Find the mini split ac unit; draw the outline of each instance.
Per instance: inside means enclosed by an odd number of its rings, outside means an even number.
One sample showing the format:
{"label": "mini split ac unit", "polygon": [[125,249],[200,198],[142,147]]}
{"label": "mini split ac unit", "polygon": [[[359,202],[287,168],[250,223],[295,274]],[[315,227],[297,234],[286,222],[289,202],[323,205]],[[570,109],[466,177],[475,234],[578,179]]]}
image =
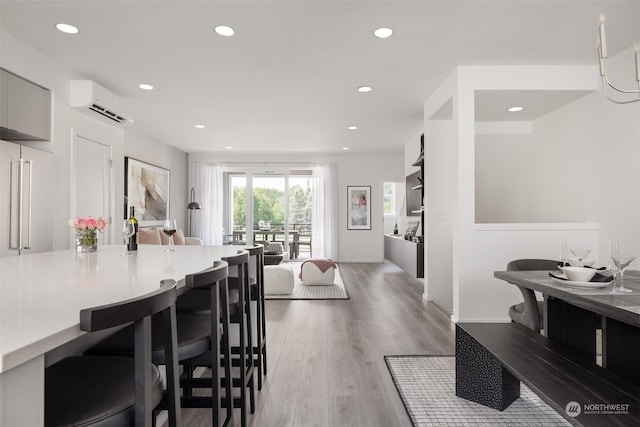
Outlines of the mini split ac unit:
{"label": "mini split ac unit", "polygon": [[88,113],[109,123],[127,127],[133,125],[133,114],[130,108],[114,94],[92,81],[88,80],[72,80],[70,87],[70,106]]}

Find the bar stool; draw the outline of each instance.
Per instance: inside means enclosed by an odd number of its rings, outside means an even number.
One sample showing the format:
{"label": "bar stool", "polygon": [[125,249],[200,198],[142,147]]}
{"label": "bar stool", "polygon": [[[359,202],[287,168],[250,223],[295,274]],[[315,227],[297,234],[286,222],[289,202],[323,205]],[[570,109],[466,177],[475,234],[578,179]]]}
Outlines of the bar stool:
{"label": "bar stool", "polygon": [[[169,409],[169,426],[181,426],[178,383],[175,301],[177,297],[176,283],[163,283],[160,289],[144,296],[117,303],[80,310],[80,327],[83,331],[92,332],[127,324],[133,322],[134,357],[104,356],[72,356],[61,360],[45,369],[45,426],[72,425],[152,425],[154,410],[161,405]],[[167,370],[167,389],[165,393],[159,369],[151,362],[151,317],[157,314],[161,315]]]}
{"label": "bar stool", "polygon": [[258,373],[258,390],[262,390],[262,376],[267,374],[266,343],[266,326],[265,303],[264,274],[264,246],[259,244],[246,249],[249,253],[251,261],[249,267],[249,277],[251,292],[251,301],[256,303],[256,318],[254,323],[256,326],[256,346],[253,347],[253,352],[255,356],[254,361],[257,367]]}
{"label": "bar stool", "polygon": [[[233,378],[232,384],[234,388],[240,388],[240,399],[233,398],[233,407],[241,409],[241,426],[246,426],[248,422],[246,413],[248,400],[251,414],[255,412],[255,393],[253,376],[255,364],[251,327],[250,295],[252,294],[251,287],[249,283],[249,262],[250,256],[248,250],[239,250],[237,255],[221,258],[228,263],[229,271],[229,277],[228,281],[230,308],[229,315],[231,324],[238,324],[239,345],[230,344],[232,356],[222,360],[224,367],[238,367],[239,376]],[[200,296],[197,290],[179,296],[176,304],[178,315],[186,314],[213,317],[207,299]],[[184,367],[187,378],[193,377],[193,369],[194,365]],[[183,388],[187,395],[191,394],[189,388]],[[245,389],[249,388],[249,397]],[[238,355],[235,359],[232,355]]]}
{"label": "bar stool", "polygon": [[[218,313],[217,317],[180,313],[176,316],[177,330],[177,360],[180,365],[186,365],[185,372],[192,373],[192,366],[205,366],[212,367],[213,375],[206,386],[203,379],[195,385],[191,374],[187,375],[181,385],[185,391],[182,401],[184,407],[212,408],[214,425],[220,425],[220,408],[228,408],[224,425],[231,425],[233,421],[233,409],[227,406],[232,397],[231,380],[223,379],[218,370],[221,350],[220,343],[220,313],[227,316],[232,311],[229,305],[233,305],[226,291],[226,280],[228,273],[227,263],[218,260],[211,269],[185,277],[186,287],[180,289],[181,297],[196,291],[198,300],[205,304],[209,313],[213,312]],[[130,356],[132,351],[131,343],[133,331],[131,327],[126,327],[105,339],[86,351],[84,355],[109,355]],[[165,365],[163,332],[159,325],[161,318],[152,316],[152,359],[155,364]],[[211,389],[212,396],[202,399],[189,398],[191,388],[206,388]],[[229,321],[225,322],[223,317],[222,325],[224,336],[222,341],[226,344],[222,350],[224,354],[231,354],[228,339]],[[225,383],[225,398],[220,394],[220,381]],[[209,290],[208,295],[201,290],[189,291],[189,287]],[[214,367],[213,362],[219,362]]]}
{"label": "bar stool", "polygon": [[[254,360],[253,353],[253,343],[251,329],[251,321],[250,298],[251,293],[248,270],[249,264],[249,252],[245,250],[239,250],[237,255],[221,258],[229,264],[229,289],[233,292],[237,292],[239,301],[239,310],[230,317],[230,323],[238,325],[239,342],[237,347],[231,345],[232,359],[223,361],[239,368],[239,378],[234,378],[233,386],[240,389],[240,400],[234,399],[234,407],[241,408],[241,427],[246,427],[248,423],[247,414],[247,397],[249,401],[249,407],[251,414],[255,412]],[[247,387],[250,395],[247,396]],[[237,354],[237,358],[232,357]]]}
{"label": "bar stool", "polygon": [[[185,294],[197,295],[204,301],[209,301],[209,315],[202,317],[209,320],[211,333],[210,337],[211,347],[209,352],[200,356],[180,362],[188,376],[181,381],[184,392],[181,402],[183,408],[201,408],[209,406],[212,408],[212,418],[214,427],[220,425],[220,415],[222,407],[226,409],[226,416],[223,425],[228,426],[233,426],[233,397],[231,364],[222,362],[231,359],[230,345],[229,341],[230,309],[228,285],[228,264],[223,261],[215,261],[212,268],[185,276],[185,285],[190,291]],[[194,368],[203,366],[211,368],[211,378],[193,378]],[[192,396],[191,392],[192,388],[206,388],[211,389],[212,397]],[[231,304],[234,308],[233,313],[239,310],[237,302]],[[220,387],[221,381],[224,389],[224,397],[221,392]],[[224,366],[224,377],[220,371],[220,366]],[[178,320],[183,315],[179,313]]]}

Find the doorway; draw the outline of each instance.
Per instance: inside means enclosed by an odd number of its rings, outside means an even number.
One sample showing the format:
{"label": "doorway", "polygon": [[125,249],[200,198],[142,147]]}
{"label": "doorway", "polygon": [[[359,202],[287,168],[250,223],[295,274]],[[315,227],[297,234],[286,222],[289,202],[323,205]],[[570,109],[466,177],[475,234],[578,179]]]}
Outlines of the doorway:
{"label": "doorway", "polygon": [[[94,217],[103,217],[111,224],[113,224],[111,205],[112,161],[112,150],[110,146],[76,135],[74,139],[74,167],[75,175],[73,192],[75,202],[73,206],[74,215],[79,216],[90,215]],[[100,238],[102,244],[111,244],[110,233],[103,233]]]}

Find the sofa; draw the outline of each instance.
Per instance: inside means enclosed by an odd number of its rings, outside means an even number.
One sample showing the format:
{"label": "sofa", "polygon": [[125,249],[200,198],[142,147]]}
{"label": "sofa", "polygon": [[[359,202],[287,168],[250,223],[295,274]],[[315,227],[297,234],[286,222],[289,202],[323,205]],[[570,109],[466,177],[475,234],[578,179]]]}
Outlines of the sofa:
{"label": "sofa", "polygon": [[[138,229],[138,244],[167,245],[169,244],[169,237],[159,228],[155,227],[145,228]],[[203,241],[201,239],[193,237],[185,237],[182,229],[177,229],[176,233],[173,236],[173,241],[174,245],[203,245]]]}

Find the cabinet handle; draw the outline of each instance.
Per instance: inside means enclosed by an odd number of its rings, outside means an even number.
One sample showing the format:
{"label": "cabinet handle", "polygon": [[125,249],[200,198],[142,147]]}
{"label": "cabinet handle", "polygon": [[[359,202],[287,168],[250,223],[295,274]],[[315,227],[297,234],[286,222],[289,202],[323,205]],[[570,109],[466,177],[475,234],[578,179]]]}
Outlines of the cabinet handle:
{"label": "cabinet handle", "polygon": [[[31,205],[32,201],[31,197],[32,191],[32,161],[27,160],[20,158],[11,161],[11,181],[10,185],[11,191],[14,187],[14,178],[17,181],[15,186],[17,189],[16,224],[14,224],[13,205],[14,197],[10,195],[10,233],[17,228],[17,245],[13,245],[13,240],[10,235],[10,249],[16,250],[31,249]],[[25,165],[29,165],[29,180],[28,184],[29,188],[28,197],[28,233],[27,246],[24,245],[23,221],[24,191],[24,171]],[[14,174],[14,165],[17,165],[17,174]]]}

